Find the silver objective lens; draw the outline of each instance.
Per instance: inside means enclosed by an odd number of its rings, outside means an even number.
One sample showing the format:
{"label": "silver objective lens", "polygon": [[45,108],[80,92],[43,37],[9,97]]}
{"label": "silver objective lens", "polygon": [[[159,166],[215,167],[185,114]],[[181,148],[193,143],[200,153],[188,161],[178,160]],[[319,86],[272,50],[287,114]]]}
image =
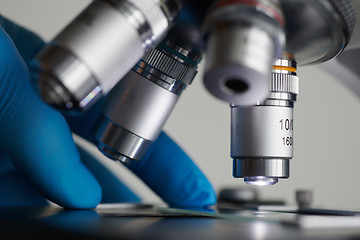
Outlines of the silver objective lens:
{"label": "silver objective lens", "polygon": [[200,55],[195,55],[190,51],[166,39],[156,48],[146,53],[133,69],[125,77],[110,93],[106,100],[100,117],[94,132],[98,147],[109,158],[123,162],[128,162],[131,160],[141,160],[144,154],[153,141],[158,137],[166,121],[177,101],[182,91],[191,83],[197,72],[196,68],[201,59]]}
{"label": "silver objective lens", "polygon": [[242,107],[234,105],[231,106],[231,155],[233,159],[233,176],[237,178],[243,178],[246,183],[254,185],[272,185],[278,182],[278,178],[289,178],[289,161],[293,156],[293,131],[294,127],[293,112],[294,105],[299,89],[299,81],[296,75],[296,65],[295,61],[287,59],[278,59],[273,67],[272,76],[270,83],[270,96],[264,101],[252,107]]}
{"label": "silver objective lens", "polygon": [[269,80],[271,73],[271,67],[274,61],[281,56],[285,44],[284,23],[283,16],[277,0],[256,0],[252,1],[240,0],[219,0],[210,9],[204,23],[204,33],[206,40],[206,66],[204,78],[204,82],[206,89],[216,97],[228,102],[238,105],[247,106],[256,104],[260,100],[264,100],[268,96],[269,84]]}
{"label": "silver objective lens", "polygon": [[350,40],[351,34],[355,21],[353,5],[352,0],[313,0],[309,1],[297,0],[280,0],[286,21],[286,52],[291,54],[290,59],[281,59],[276,61],[273,70],[270,87],[270,96],[264,101],[253,107],[243,108],[234,104],[231,110],[232,121],[231,130],[231,153],[233,160],[233,177],[244,178],[245,183],[256,185],[273,185],[281,178],[288,178],[290,160],[293,156],[293,130],[294,126],[293,119],[293,107],[298,91],[298,79],[295,72],[296,66],[294,59],[300,64],[323,62],[332,58],[342,51]]}
{"label": "silver objective lens", "polygon": [[180,0],[167,1],[163,0],[95,0],[37,55],[34,66],[38,73],[40,94],[44,101],[60,109],[68,110],[72,109],[80,111],[86,110],[90,106],[100,97],[108,93],[119,80],[123,78],[142,56],[147,51],[157,45],[163,38],[180,7]]}

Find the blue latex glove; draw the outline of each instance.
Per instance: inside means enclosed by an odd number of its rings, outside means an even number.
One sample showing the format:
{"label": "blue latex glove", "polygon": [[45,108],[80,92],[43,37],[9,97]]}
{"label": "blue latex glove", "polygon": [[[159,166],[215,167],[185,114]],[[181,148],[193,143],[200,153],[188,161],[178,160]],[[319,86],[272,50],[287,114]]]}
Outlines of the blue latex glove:
{"label": "blue latex glove", "polygon": [[[44,44],[42,40],[31,32],[19,27],[0,16],[0,49],[0,201],[0,205],[6,205],[45,204],[44,197],[62,206],[70,208],[93,208],[101,201],[139,201],[139,198],[124,185],[107,172],[105,168],[95,161],[91,161],[92,156],[85,152],[81,151],[81,157],[74,143],[69,126],[71,130],[90,141],[93,141],[91,130],[100,109],[100,102],[87,113],[80,117],[64,116],[41,101],[31,85],[31,74],[27,66],[34,55]],[[132,164],[129,168],[136,174],[163,199],[172,206],[198,208],[214,204],[216,200],[214,191],[207,179],[191,160],[166,134],[162,133],[158,139],[141,162]],[[87,167],[82,163],[81,158],[86,159]]]}

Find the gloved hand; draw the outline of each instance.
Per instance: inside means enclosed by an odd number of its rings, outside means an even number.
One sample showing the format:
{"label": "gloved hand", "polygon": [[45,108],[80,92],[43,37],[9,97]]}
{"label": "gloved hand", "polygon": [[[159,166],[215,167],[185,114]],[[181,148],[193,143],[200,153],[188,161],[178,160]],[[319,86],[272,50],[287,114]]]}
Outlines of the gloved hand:
{"label": "gloved hand", "polygon": [[[84,161],[91,164],[84,165],[80,158],[89,160],[93,157],[85,152],[81,152],[81,157],[73,141],[71,130],[92,142],[91,129],[100,109],[101,104],[97,104],[88,112],[81,117],[64,116],[54,109],[45,104],[38,96],[31,83],[31,74],[28,67],[32,58],[43,45],[43,41],[34,34],[14,24],[0,16],[0,83],[0,205],[6,206],[13,205],[30,205],[46,204],[45,198],[67,208],[93,208],[101,201],[139,201],[138,197],[134,194],[123,184],[114,180],[100,164],[95,161]],[[191,160],[166,134],[162,133],[141,162],[132,164],[128,167],[163,199],[172,206],[197,208],[214,204],[216,199],[214,191],[207,179]]]}

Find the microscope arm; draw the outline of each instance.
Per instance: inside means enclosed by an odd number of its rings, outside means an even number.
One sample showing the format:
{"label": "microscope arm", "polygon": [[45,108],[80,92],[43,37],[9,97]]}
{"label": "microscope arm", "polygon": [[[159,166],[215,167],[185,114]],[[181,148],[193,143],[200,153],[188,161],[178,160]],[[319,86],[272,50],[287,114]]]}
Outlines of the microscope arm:
{"label": "microscope arm", "polygon": [[360,56],[360,48],[358,49],[354,49],[348,50],[343,52],[335,58],[321,64],[319,66],[327,72],[343,82],[347,86],[360,98],[360,62],[359,64]]}

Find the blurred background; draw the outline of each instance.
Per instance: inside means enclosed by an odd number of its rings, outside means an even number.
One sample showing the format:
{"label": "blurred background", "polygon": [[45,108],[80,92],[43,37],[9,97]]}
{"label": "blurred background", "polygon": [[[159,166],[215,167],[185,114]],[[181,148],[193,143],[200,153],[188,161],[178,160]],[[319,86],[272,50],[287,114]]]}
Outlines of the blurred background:
{"label": "blurred background", "polygon": [[[278,184],[271,186],[257,187],[263,199],[282,199],[292,205],[295,201],[295,191],[299,189],[310,189],[314,191],[314,206],[334,208],[353,209],[360,209],[360,99],[338,79],[335,79],[317,66],[300,66],[297,73],[300,78],[300,93],[295,106],[294,157],[291,161],[290,178],[286,180],[280,180]],[[211,96],[204,88],[202,82],[202,63],[198,74],[192,85],[186,89],[166,125],[165,130],[193,159],[208,177],[216,190],[226,187],[249,187],[240,179],[233,179],[232,174],[232,161],[230,157],[230,113],[229,106]],[[21,0],[0,0],[0,14],[30,29],[38,34],[45,40],[50,40],[88,4],[91,0],[33,0],[29,1]],[[111,161],[102,156],[96,149],[89,145],[89,147],[110,170],[130,185],[132,189],[149,202],[155,202],[160,200],[146,186],[122,166]]]}

